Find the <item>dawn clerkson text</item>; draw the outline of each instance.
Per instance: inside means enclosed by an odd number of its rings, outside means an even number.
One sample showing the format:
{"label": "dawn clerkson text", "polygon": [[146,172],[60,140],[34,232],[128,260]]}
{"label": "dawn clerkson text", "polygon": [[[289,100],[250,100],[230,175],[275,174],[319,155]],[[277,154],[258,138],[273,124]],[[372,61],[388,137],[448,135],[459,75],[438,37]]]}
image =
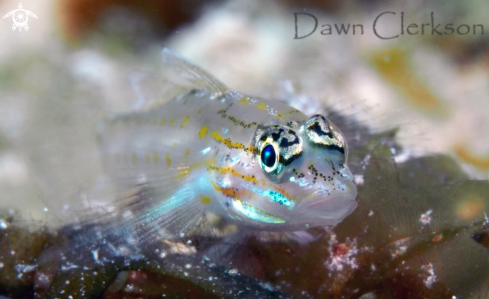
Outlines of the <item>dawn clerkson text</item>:
{"label": "dawn clerkson text", "polygon": [[[399,13],[388,11],[378,14],[372,23],[371,27],[375,36],[385,40],[398,38],[402,36],[429,35],[484,35],[484,25],[480,24],[465,24],[443,23],[435,22],[434,12],[431,12],[429,21],[420,23],[406,21],[404,12]],[[364,35],[365,31],[367,27],[360,23],[339,23],[329,24],[331,23],[320,24],[318,18],[312,14],[308,13],[294,13],[295,29],[294,39],[303,39],[312,35],[317,32],[321,35],[327,36],[334,35]],[[392,26],[397,23],[398,27]]]}

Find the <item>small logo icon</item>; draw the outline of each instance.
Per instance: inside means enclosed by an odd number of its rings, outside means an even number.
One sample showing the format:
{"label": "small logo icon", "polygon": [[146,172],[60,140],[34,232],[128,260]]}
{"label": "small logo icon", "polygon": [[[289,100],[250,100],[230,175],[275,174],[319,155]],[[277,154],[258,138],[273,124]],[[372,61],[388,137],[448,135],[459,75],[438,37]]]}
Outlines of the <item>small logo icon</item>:
{"label": "small logo icon", "polygon": [[28,10],[23,9],[23,7],[21,3],[18,5],[18,9],[9,12],[2,18],[4,19],[11,16],[13,20],[12,31],[14,31],[18,28],[19,28],[19,32],[21,32],[23,28],[26,31],[30,30],[29,29],[28,22],[29,16],[33,17],[37,19],[38,18],[35,14]]}

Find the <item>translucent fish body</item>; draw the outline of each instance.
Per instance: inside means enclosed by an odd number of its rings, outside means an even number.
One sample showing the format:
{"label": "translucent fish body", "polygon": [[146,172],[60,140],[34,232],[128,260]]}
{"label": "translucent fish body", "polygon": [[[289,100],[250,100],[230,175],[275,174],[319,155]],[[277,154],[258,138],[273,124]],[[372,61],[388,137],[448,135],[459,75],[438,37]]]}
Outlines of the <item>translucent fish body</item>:
{"label": "translucent fish body", "polygon": [[140,209],[133,212],[130,219],[122,223],[121,228],[140,227],[147,236],[163,229],[176,233],[188,231],[202,214],[213,213],[239,226],[253,229],[275,231],[295,231],[317,226],[333,225],[341,221],[356,208],[356,188],[352,181],[352,175],[347,165],[347,144],[342,134],[326,117],[319,115],[309,117],[282,102],[265,100],[243,95],[228,88],[210,75],[166,49],[162,52],[164,65],[190,82],[190,88],[170,101],[153,108],[114,117],[105,122],[101,130],[101,139],[104,157],[108,171],[121,186],[122,190],[136,186],[144,188],[145,194],[135,206]]}

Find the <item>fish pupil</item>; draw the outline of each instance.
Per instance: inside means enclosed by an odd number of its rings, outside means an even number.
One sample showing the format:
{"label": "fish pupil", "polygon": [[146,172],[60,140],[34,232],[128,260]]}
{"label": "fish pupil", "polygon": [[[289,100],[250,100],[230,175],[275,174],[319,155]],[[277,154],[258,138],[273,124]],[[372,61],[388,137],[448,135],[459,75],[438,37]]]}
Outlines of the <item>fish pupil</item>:
{"label": "fish pupil", "polygon": [[261,157],[262,163],[268,167],[273,167],[276,161],[276,155],[274,147],[272,145],[268,145],[266,146],[265,146],[262,152]]}

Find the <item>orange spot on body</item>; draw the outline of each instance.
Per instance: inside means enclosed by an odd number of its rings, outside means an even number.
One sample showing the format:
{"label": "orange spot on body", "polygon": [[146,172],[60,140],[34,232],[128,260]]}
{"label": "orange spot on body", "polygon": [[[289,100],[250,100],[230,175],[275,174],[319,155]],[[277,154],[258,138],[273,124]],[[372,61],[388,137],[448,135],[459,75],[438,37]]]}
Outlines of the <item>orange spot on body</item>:
{"label": "orange spot on body", "polygon": [[189,116],[186,116],[182,122],[181,125],[182,128],[185,126],[189,119]]}
{"label": "orange spot on body", "polygon": [[243,98],[239,101],[238,102],[238,103],[243,104],[249,104],[251,101],[247,98]]}
{"label": "orange spot on body", "polygon": [[194,163],[189,166],[181,167],[176,168],[179,170],[179,171],[177,175],[177,179],[182,179],[189,175],[192,170],[198,167],[200,167],[200,164],[198,163]]}
{"label": "orange spot on body", "polygon": [[202,138],[206,135],[207,131],[207,127],[205,126],[203,126],[200,132],[198,137],[201,138]]}
{"label": "orange spot on body", "polygon": [[218,171],[224,174],[230,173],[234,176],[239,177],[245,180],[253,183],[256,184],[258,183],[258,179],[253,175],[246,175],[242,174],[235,170],[231,167],[216,167],[210,166],[209,169],[212,170]]}
{"label": "orange spot on body", "polygon": [[212,185],[213,185],[215,190],[227,196],[231,197],[235,199],[239,199],[238,196],[240,196],[245,195],[246,191],[244,190],[240,190],[236,188],[222,188],[217,185],[212,181],[211,180]]}
{"label": "orange spot on body", "polygon": [[231,141],[229,138],[225,139],[221,136],[215,131],[214,130],[212,134],[215,140],[226,145],[227,147],[232,148],[240,149],[244,150],[248,152],[251,152],[251,149],[248,148],[243,145],[243,144],[236,142]]}

